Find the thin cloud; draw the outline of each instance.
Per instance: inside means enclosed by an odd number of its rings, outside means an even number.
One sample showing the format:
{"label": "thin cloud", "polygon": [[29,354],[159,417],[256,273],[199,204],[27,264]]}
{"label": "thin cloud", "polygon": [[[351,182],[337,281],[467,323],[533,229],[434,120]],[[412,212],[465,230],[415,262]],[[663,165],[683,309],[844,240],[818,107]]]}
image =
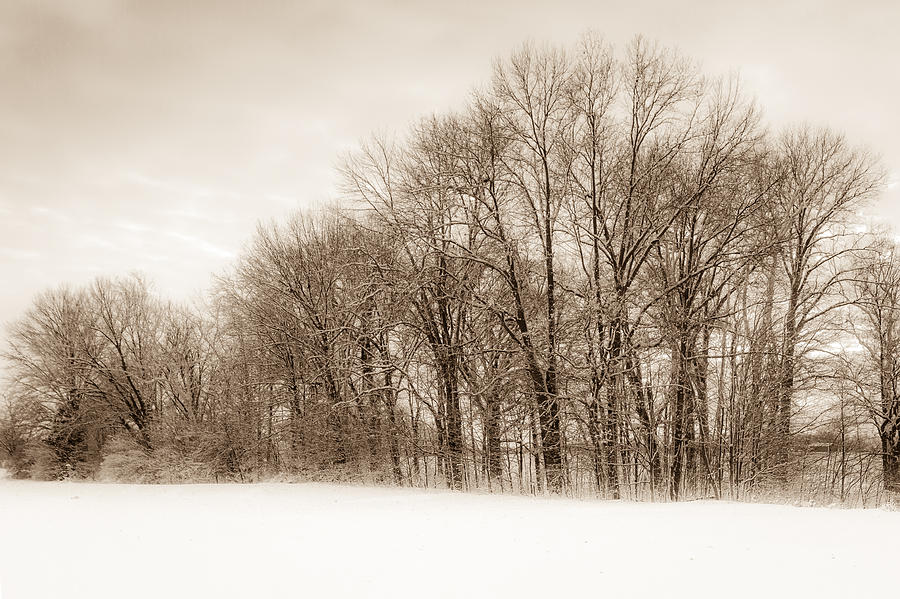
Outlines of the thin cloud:
{"label": "thin cloud", "polygon": [[130,222],[119,222],[114,224],[116,227],[127,231],[134,232],[142,233],[153,232],[157,232],[154,228],[140,223]]}
{"label": "thin cloud", "polygon": [[213,212],[208,212],[197,209],[170,209],[160,211],[160,214],[170,218],[181,219],[185,219],[204,222],[211,224],[229,224],[237,222],[236,218],[232,216],[218,215]]}
{"label": "thin cloud", "polygon": [[41,258],[41,253],[36,251],[18,248],[0,247],[0,256],[1,256],[18,260],[31,260]]}
{"label": "thin cloud", "polygon": [[222,258],[232,258],[235,256],[234,252],[221,248],[203,239],[193,236],[171,231],[166,233],[166,236],[189,244],[208,254]]}
{"label": "thin cloud", "polygon": [[50,208],[46,206],[38,205],[40,206],[33,206],[29,209],[29,213],[34,216],[41,218],[50,219],[59,222],[69,222],[73,219],[68,215],[59,210]]}

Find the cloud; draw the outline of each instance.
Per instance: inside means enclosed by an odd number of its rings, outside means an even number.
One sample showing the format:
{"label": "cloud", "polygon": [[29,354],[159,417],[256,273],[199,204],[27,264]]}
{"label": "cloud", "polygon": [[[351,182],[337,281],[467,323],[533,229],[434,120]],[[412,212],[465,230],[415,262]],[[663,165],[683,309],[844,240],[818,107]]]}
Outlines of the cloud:
{"label": "cloud", "polygon": [[179,240],[195,247],[208,254],[222,258],[232,258],[236,255],[228,250],[219,247],[201,238],[177,232],[170,231],[166,233],[168,237]]}
{"label": "cloud", "polygon": [[22,249],[18,248],[0,247],[0,256],[1,256],[18,260],[29,260],[38,259],[41,257],[41,253],[36,251]]}
{"label": "cloud", "polygon": [[157,231],[151,226],[139,223],[131,222],[119,222],[114,225],[118,228],[126,231],[138,233],[156,233]]}
{"label": "cloud", "polygon": [[32,206],[29,210],[30,214],[41,219],[47,219],[55,221],[59,223],[67,223],[72,221],[71,217],[60,210],[47,207],[47,206],[40,205],[38,206]]}
{"label": "cloud", "polygon": [[160,214],[170,218],[181,220],[186,219],[212,224],[233,224],[237,220],[234,216],[219,214],[214,211],[205,212],[195,208],[187,208],[185,209],[174,209],[162,210]]}
{"label": "cloud", "polygon": [[115,249],[116,245],[110,239],[96,235],[90,234],[85,234],[80,236],[80,241],[84,247],[95,248],[99,248],[105,250]]}

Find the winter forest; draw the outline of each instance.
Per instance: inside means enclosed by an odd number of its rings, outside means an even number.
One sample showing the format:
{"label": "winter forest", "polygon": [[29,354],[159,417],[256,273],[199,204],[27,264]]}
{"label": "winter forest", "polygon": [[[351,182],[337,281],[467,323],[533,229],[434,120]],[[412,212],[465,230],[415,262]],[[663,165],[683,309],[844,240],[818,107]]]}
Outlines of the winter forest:
{"label": "winter forest", "polygon": [[101,277],[86,286],[61,285],[43,292],[8,330],[7,374],[0,390],[0,461],[14,477],[152,483],[305,480],[658,501],[704,498],[833,502],[865,506],[885,504],[900,491],[900,260],[893,237],[868,211],[886,183],[884,167],[862,141],[816,125],[773,126],[736,77],[710,76],[689,57],[641,37],[617,48],[591,33],[565,48],[528,42],[495,63],[490,81],[477,82],[465,106],[421,118],[404,132],[372,136],[340,159],[341,194],[326,206],[260,225],[232,267],[219,275],[202,303],[167,301],[143,275]]}

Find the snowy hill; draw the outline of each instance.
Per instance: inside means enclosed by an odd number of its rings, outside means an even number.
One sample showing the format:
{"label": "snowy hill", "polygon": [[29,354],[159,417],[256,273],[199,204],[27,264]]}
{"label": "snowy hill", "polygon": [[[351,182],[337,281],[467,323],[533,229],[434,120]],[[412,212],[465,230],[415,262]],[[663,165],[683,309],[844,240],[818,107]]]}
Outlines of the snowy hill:
{"label": "snowy hill", "polygon": [[313,485],[132,486],[79,483],[42,483],[4,480],[0,484],[0,595],[5,599],[53,598],[298,597],[673,597],[753,596],[862,597],[891,594],[898,554],[894,539],[900,538],[900,513],[721,503],[634,504]]}

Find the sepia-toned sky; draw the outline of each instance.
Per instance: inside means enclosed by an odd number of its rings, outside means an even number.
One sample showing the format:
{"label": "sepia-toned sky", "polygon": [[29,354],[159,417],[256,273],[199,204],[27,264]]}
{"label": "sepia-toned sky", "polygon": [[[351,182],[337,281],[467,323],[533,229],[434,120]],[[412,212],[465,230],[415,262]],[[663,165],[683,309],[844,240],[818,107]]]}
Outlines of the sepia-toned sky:
{"label": "sepia-toned sky", "polygon": [[38,291],[65,282],[79,284],[100,274],[147,273],[162,294],[185,299],[208,286],[210,274],[228,266],[257,223],[333,197],[337,156],[372,131],[397,131],[419,116],[462,105],[471,87],[487,80],[492,59],[505,54],[527,38],[571,44],[588,27],[620,45],[639,32],[698,60],[709,75],[739,70],[748,92],[756,96],[773,125],[799,120],[830,124],[881,155],[892,180],[876,209],[882,217],[900,226],[900,1],[862,0],[640,2],[503,0],[313,2],[205,0],[0,0],[0,323],[17,318]]}

